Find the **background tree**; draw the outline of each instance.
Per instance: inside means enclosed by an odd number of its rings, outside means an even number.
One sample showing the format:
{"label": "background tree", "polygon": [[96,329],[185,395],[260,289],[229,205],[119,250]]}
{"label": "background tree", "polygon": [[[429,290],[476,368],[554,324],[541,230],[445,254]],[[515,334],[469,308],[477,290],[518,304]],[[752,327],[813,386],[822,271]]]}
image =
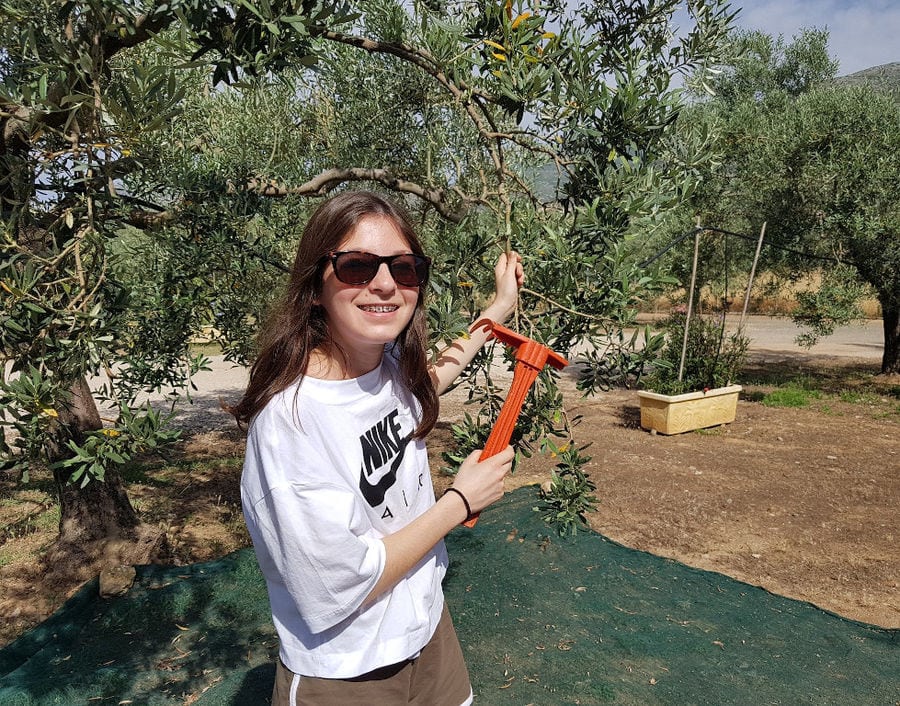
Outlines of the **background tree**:
{"label": "background tree", "polygon": [[[310,200],[355,182],[393,191],[412,208],[438,262],[429,311],[437,339],[457,334],[490,288],[490,266],[499,248],[514,247],[528,256],[531,290],[524,294],[517,326],[564,352],[579,339],[599,344],[628,323],[648,281],[635,265],[640,235],[686,193],[683,164],[701,156],[674,152],[670,133],[682,104],[669,83],[671,75],[718,63],[732,16],[719,0],[692,3],[696,26],[674,41],[671,20],[678,2],[612,2],[602,10],[550,2],[539,10],[515,4],[365,2],[357,15],[342,3],[141,3],[106,0],[66,3],[21,1],[3,4],[1,79],[3,246],[2,350],[15,372],[3,385],[2,419],[20,435],[3,450],[8,462],[21,468],[42,459],[53,467],[62,496],[62,539],[72,543],[119,534],[138,525],[117,473],[134,455],[171,439],[159,412],[138,405],[147,391],[182,387],[204,361],[190,353],[189,341],[200,330],[212,331],[235,361],[252,354],[251,335],[290,258]],[[549,372],[533,396],[521,448],[549,433],[570,434]],[[484,403],[485,415],[460,431],[461,440],[476,445],[498,403],[498,392],[490,383],[487,353],[471,371],[472,395]],[[110,384],[92,391],[86,381],[105,370]],[[97,403],[112,404],[105,425]],[[664,156],[673,167],[664,173],[656,166]]]}
{"label": "background tree", "polygon": [[[71,551],[102,551],[92,540],[124,537],[154,553],[154,537],[146,535],[126,495],[118,470],[134,456],[173,439],[157,410],[136,404],[138,394],[168,385],[181,386],[202,361],[190,355],[187,344],[199,321],[193,302],[201,290],[203,268],[191,271],[192,264],[203,261],[199,247],[185,260],[186,248],[164,250],[165,240],[142,246],[143,262],[154,265],[147,272],[130,271],[129,241],[118,237],[126,224],[163,223],[168,215],[156,206],[179,198],[156,173],[154,190],[132,189],[127,178],[150,167],[134,149],[147,133],[164,128],[179,110],[189,89],[281,67],[288,56],[302,60],[309,40],[301,19],[290,14],[299,30],[287,32],[272,23],[292,10],[291,6],[268,7],[269,17],[249,5],[208,7],[206,3],[146,4],[124,2],[60,3],[48,2],[4,2],[0,27],[2,53],[0,105],[0,200],[4,237],[0,279],[4,293],[0,327],[3,357],[11,362],[12,377],[0,389],[1,420],[17,434],[1,444],[6,467],[26,471],[37,461],[51,466],[61,496],[59,559]],[[175,66],[187,64],[204,56],[214,79],[189,70],[183,77]],[[87,379],[108,371],[112,383],[91,391]],[[185,32],[160,35],[170,26],[181,26]],[[339,20],[320,7],[319,18]]]}
{"label": "background tree", "polygon": [[[684,211],[678,228],[685,228],[698,215],[703,223],[742,233],[754,233],[766,222],[766,246],[761,266],[783,279],[795,281],[804,273],[817,272],[822,274],[819,290],[800,291],[794,319],[808,330],[799,339],[808,346],[837,326],[861,315],[857,302],[874,291],[881,307],[885,342],[881,372],[900,372],[900,314],[898,206],[889,186],[900,181],[899,134],[900,108],[895,95],[866,86],[848,86],[834,82],[837,64],[827,53],[828,32],[810,28],[788,43],[756,31],[736,36],[737,56],[711,84],[714,97],[698,100],[685,117],[685,124],[713,126],[718,154]],[[731,249],[732,266],[747,270],[754,243],[738,241]],[[724,268],[721,258],[707,252],[708,279]]]}

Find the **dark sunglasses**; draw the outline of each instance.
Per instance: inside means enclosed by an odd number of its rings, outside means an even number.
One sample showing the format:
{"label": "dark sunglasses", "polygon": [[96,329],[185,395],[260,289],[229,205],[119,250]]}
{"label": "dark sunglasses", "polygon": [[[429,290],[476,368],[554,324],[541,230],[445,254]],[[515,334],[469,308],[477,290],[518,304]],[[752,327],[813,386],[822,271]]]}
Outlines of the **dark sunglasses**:
{"label": "dark sunglasses", "polygon": [[341,251],[329,253],[326,257],[331,261],[335,275],[339,281],[351,285],[363,285],[374,279],[382,263],[386,263],[392,277],[397,284],[408,287],[418,287],[427,283],[431,260],[425,256],[414,254],[402,254],[387,256],[382,256],[360,251]]}

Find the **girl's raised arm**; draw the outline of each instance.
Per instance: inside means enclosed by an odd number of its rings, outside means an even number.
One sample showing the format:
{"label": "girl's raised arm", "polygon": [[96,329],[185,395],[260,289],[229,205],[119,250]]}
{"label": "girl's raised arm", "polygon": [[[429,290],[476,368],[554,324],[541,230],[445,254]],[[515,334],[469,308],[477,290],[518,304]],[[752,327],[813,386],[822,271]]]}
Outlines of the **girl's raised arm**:
{"label": "girl's raised arm", "polygon": [[[524,282],[524,274],[520,256],[515,251],[500,255],[495,266],[495,296],[476,321],[486,318],[497,323],[504,323],[516,308],[519,290]],[[470,328],[468,337],[461,337],[457,339],[441,352],[431,368],[430,373],[439,395],[446,391],[489,338],[490,329],[474,325]]]}

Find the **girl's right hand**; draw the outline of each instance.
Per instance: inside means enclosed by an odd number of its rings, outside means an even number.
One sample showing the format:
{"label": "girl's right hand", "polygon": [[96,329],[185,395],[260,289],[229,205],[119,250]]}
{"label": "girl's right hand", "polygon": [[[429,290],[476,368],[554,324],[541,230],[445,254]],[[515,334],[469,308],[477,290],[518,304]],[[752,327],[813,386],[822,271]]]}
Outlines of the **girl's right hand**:
{"label": "girl's right hand", "polygon": [[521,257],[517,252],[511,251],[499,255],[494,271],[495,277],[495,294],[490,304],[482,313],[482,317],[488,318],[498,323],[503,323],[513,312],[517,306],[519,291],[524,284],[525,278]]}
{"label": "girl's right hand", "polygon": [[504,450],[482,461],[478,460],[483,450],[473,451],[462,463],[456,476],[453,487],[465,496],[469,503],[472,513],[476,514],[491,504],[502,498],[504,494],[504,479],[511,470],[514,457],[514,451],[512,446],[507,446]]}

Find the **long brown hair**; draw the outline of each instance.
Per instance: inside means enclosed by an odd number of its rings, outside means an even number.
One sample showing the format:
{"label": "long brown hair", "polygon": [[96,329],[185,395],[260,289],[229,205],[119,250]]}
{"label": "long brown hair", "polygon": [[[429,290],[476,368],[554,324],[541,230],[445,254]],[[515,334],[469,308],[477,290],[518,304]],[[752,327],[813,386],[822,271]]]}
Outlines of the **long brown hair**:
{"label": "long brown hair", "polygon": [[[311,216],[302,235],[284,294],[274,307],[258,338],[259,353],[250,371],[249,383],[240,401],[227,409],[241,423],[248,423],[275,395],[288,387],[306,372],[311,353],[317,346],[328,342],[329,332],[322,307],[315,303],[321,293],[323,269],[326,255],[335,250],[362,219],[372,216],[389,217],[394,223],[413,253],[424,254],[423,248],[405,212],[400,206],[377,194],[366,191],[347,191],[324,201]],[[421,287],[413,316],[396,341],[395,352],[398,357],[401,381],[421,405],[421,417],[413,438],[423,438],[433,427],[437,419],[439,402],[435,388],[428,374],[426,317],[424,305],[424,287]]]}

